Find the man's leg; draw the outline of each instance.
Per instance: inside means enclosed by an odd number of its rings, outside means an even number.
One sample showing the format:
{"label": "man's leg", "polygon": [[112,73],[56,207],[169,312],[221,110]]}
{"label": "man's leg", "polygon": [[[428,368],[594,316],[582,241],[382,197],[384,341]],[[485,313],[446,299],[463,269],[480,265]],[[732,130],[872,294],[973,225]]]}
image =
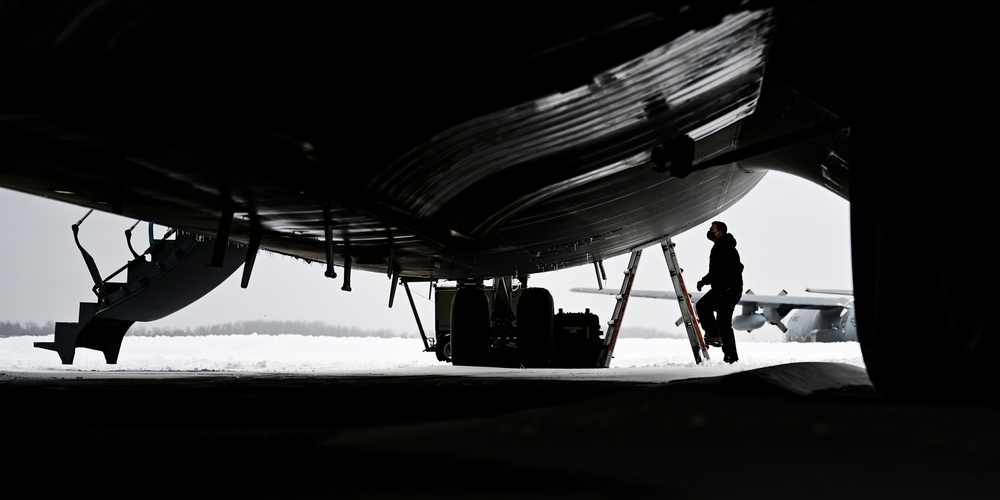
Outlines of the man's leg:
{"label": "man's leg", "polygon": [[719,295],[714,289],[708,291],[695,305],[698,316],[706,343],[713,345],[718,346],[721,341],[720,333],[715,314],[716,308],[716,304]]}
{"label": "man's leg", "polygon": [[731,363],[737,361],[738,357],[734,332],[732,325],[732,318],[737,304],[738,304],[742,291],[735,288],[735,293],[731,290],[718,299],[718,314],[716,322],[718,331],[722,341],[722,348],[724,355],[724,361]]}

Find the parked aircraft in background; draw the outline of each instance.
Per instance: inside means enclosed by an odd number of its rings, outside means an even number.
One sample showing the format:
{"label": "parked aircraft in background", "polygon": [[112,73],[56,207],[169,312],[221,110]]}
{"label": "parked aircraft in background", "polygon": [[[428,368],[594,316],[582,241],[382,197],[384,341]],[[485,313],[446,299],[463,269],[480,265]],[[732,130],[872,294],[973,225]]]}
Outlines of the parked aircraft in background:
{"label": "parked aircraft in background", "polygon": [[[784,291],[777,295],[758,295],[749,290],[741,298],[733,322],[734,330],[751,332],[767,324],[775,325],[783,332],[785,342],[831,342],[858,341],[857,324],[853,306],[853,297],[788,296]],[[678,300],[678,294],[672,290],[642,290],[632,289],[629,294],[630,298],[646,298]],[[620,292],[608,289],[577,287],[570,290],[574,292],[617,296]],[[854,295],[852,290],[807,289],[807,291],[817,293],[834,293],[844,295]],[[692,305],[705,294],[701,292],[690,292]],[[675,324],[682,324],[683,318]]]}

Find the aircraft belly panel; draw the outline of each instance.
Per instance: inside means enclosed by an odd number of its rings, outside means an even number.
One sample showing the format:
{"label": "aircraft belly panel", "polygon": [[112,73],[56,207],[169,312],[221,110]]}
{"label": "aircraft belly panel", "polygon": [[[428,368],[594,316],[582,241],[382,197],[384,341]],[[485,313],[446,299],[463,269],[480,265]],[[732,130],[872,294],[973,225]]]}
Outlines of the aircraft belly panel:
{"label": "aircraft belly panel", "polygon": [[637,171],[633,177],[646,178],[647,182],[604,183],[608,193],[588,201],[570,197],[563,203],[550,202],[530,212],[532,216],[517,220],[510,228],[501,229],[498,236],[504,240],[520,242],[518,249],[531,258],[532,267],[521,267],[522,272],[541,272],[590,263],[626,253],[637,247],[654,244],[669,235],[678,233],[709,220],[735,203],[763,178],[764,172],[747,172],[731,167],[722,167],[706,172],[700,172],[685,179],[667,178],[650,171]]}
{"label": "aircraft belly panel", "polygon": [[[536,203],[582,184],[598,182],[623,170],[645,166],[651,149],[665,140],[687,134],[698,140],[752,113],[763,73],[763,50],[768,31],[767,15],[756,12],[731,18],[717,26],[686,35],[658,49],[596,76],[591,84],[482,116],[443,132],[401,157],[391,168],[373,178],[366,188],[393,209],[476,238],[486,237],[514,215]],[[684,65],[670,64],[679,58],[688,62]]]}

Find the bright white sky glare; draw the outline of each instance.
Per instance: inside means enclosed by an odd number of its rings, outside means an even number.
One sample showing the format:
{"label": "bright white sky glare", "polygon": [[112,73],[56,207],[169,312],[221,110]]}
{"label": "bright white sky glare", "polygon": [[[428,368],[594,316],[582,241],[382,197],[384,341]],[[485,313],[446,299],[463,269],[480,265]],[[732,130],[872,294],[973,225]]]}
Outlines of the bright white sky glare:
{"label": "bright white sky glare", "polygon": [[[781,172],[770,172],[750,194],[716,219],[726,222],[736,239],[745,267],[745,287],[759,294],[775,294],[784,289],[791,295],[808,295],[804,288],[852,289],[849,202],[810,182]],[[194,304],[159,321],[139,324],[148,328],[185,328],[248,320],[315,321],[372,330],[387,330],[408,334],[420,333],[402,286],[398,287],[393,307],[388,309],[390,279],[383,273],[352,272],[352,292],[342,292],[342,271],[335,280],[324,277],[325,264],[308,264],[296,259],[261,251],[247,289],[240,288],[241,271]],[[81,255],[74,243],[71,228],[88,210],[0,188],[0,226],[6,241],[0,248],[0,321],[35,323],[77,321],[79,302],[93,302],[92,280]],[[550,288],[557,308],[577,313],[589,308],[606,324],[616,304],[613,297],[569,292],[572,287],[597,287],[595,267],[590,265],[530,276],[529,285]],[[95,260],[103,277],[118,269],[131,257],[123,234],[136,220],[95,212],[81,225],[80,240]],[[647,327],[667,332],[683,332],[674,323],[681,315],[676,301],[633,298],[627,305],[623,326]],[[710,221],[672,239],[686,283],[691,287],[707,270],[710,242],[705,237]],[[672,289],[662,250],[656,245],[643,251],[633,289]],[[434,307],[428,284],[411,286],[423,331],[433,337]],[[618,291],[630,256],[626,255],[604,262],[608,288]],[[767,324],[761,329],[738,339],[779,340],[781,331]],[[145,222],[134,229],[133,244],[140,253],[146,247]]]}

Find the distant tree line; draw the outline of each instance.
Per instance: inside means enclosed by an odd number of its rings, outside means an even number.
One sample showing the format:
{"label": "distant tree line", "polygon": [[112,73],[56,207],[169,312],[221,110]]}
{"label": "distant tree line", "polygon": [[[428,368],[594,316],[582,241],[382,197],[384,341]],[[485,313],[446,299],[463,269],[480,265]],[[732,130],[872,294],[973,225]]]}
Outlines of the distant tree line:
{"label": "distant tree line", "polygon": [[[254,334],[265,335],[280,335],[284,334],[310,336],[351,337],[406,338],[419,336],[418,332],[402,333],[386,329],[364,329],[333,325],[321,322],[283,321],[240,321],[190,328],[177,328],[147,327],[139,323],[129,329],[128,335],[148,337],[155,336],[178,337],[246,335]],[[55,322],[49,321],[44,324],[11,322],[0,322],[0,337],[29,336],[53,336],[55,329]],[[621,337],[642,338],[686,338],[686,332],[665,332],[650,328],[638,327],[623,327],[621,333]],[[434,331],[425,333],[430,337],[434,336]]]}
{"label": "distant tree line", "polygon": [[[128,330],[128,336],[164,336],[171,337],[248,335],[252,334],[269,335],[279,335],[284,334],[310,336],[352,337],[378,337],[385,338],[408,337],[418,337],[417,333],[407,334],[384,329],[364,329],[332,325],[320,322],[280,321],[241,321],[204,326],[180,328],[148,327],[138,323]],[[35,323],[0,322],[0,337],[25,336],[54,336],[55,326],[54,322],[50,321],[42,325]]]}
{"label": "distant tree line", "polygon": [[673,338],[677,339],[682,338],[687,338],[687,334],[686,331],[665,332],[660,330],[644,327],[635,327],[623,326],[620,333],[621,337],[634,338],[648,338],[652,339],[661,338]]}
{"label": "distant tree line", "polygon": [[55,329],[54,322],[50,321],[42,325],[31,322],[25,324],[8,322],[0,322],[0,337],[29,336],[35,336],[52,335]]}

